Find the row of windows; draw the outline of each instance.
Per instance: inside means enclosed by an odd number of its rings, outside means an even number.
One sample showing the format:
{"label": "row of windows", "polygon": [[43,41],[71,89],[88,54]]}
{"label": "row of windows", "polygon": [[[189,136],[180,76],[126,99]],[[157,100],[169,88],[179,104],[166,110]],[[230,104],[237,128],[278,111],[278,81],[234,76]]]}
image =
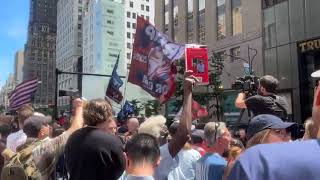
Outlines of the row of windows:
{"label": "row of windows", "polygon": [[[231,62],[238,61],[240,57],[240,47],[236,47],[229,50],[231,51],[228,53],[226,52],[228,51],[221,51],[216,53],[217,55],[221,57],[223,61],[226,61],[229,56],[231,61]],[[226,54],[227,54],[231,54],[227,56]]]}
{"label": "row of windows", "polygon": [[288,0],[262,0],[262,7],[263,9],[271,7],[277,4]]}
{"label": "row of windows", "polygon": [[[231,16],[232,30],[231,28],[232,35],[236,35],[242,33],[242,4],[241,0],[231,0],[231,12],[232,18]],[[226,12],[226,0],[217,0],[217,39],[220,40],[225,38],[227,34],[226,23],[227,25]],[[166,34],[170,33],[169,32],[169,14],[173,12],[173,21],[174,19],[173,25],[174,39],[177,40],[178,26],[178,12],[179,8],[177,4],[177,0],[173,0],[173,9],[171,9],[171,12],[165,8],[164,17],[165,15],[164,22],[164,29]],[[194,0],[187,0],[187,39],[189,43],[194,42],[194,21],[193,23],[195,9]],[[197,11],[198,16],[197,18],[199,23],[198,24],[199,33],[197,35],[200,42],[204,44],[205,38],[205,0],[200,0],[196,3],[199,3]],[[165,0],[165,6],[169,5],[169,1]]]}
{"label": "row of windows", "polygon": [[132,29],[136,29],[136,23],[132,23],[132,25],[131,27],[131,23],[129,22],[127,22],[127,28],[131,28],[132,27]]}
{"label": "row of windows", "polygon": [[[130,7],[133,8],[134,8],[134,2],[130,1]],[[146,6],[146,9],[149,13],[149,6]],[[142,7],[143,6],[145,5],[141,5],[141,7],[142,10],[144,10],[144,7]],[[149,2],[149,0],[146,0],[146,2]]]}
{"label": "row of windows", "polygon": [[[129,32],[127,32],[127,38],[130,39],[131,37],[131,33]],[[134,38],[135,34],[136,33],[132,33],[132,40]]]}
{"label": "row of windows", "polygon": [[[127,17],[130,18],[132,17],[133,19],[136,19],[137,15],[136,13],[133,13],[131,14],[131,12],[127,12]],[[150,18],[149,16],[144,16],[144,15],[141,15],[142,18],[145,18],[146,17],[147,20],[149,20]],[[133,15],[131,16],[131,15]]]}

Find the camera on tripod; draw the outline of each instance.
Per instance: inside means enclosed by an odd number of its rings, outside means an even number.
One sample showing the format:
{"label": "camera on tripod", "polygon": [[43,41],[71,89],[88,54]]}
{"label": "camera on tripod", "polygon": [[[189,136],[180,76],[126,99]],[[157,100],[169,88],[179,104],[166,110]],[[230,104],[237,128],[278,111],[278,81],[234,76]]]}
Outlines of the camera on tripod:
{"label": "camera on tripod", "polygon": [[236,79],[236,80],[232,85],[232,89],[236,90],[240,90],[248,95],[252,96],[253,95],[257,94],[258,89],[259,85],[259,77],[252,75],[248,75],[241,77]]}

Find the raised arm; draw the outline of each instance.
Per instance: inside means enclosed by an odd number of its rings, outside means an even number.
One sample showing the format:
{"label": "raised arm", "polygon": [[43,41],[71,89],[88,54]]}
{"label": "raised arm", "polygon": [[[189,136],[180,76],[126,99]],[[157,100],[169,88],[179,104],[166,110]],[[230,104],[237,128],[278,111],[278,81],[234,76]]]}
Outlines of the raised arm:
{"label": "raised arm", "polygon": [[192,71],[187,71],[185,75],[184,83],[183,88],[184,88],[184,92],[183,109],[182,114],[178,128],[176,135],[173,138],[169,143],[168,147],[170,153],[172,157],[175,157],[178,153],[184,146],[187,141],[188,141],[190,132],[191,131],[192,115],[192,87],[195,82],[196,82],[196,78],[192,75]]}

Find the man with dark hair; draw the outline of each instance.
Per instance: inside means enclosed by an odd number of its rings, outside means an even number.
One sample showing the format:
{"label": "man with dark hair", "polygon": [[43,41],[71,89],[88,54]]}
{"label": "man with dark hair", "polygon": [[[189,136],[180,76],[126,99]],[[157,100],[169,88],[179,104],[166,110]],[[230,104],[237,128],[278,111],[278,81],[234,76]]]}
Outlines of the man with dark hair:
{"label": "man with dark hair", "polygon": [[[183,148],[181,149],[177,155],[178,159],[179,159],[178,166],[173,169],[169,174],[168,176],[168,180],[193,180],[195,177],[195,168],[197,160],[201,158],[201,154],[199,152],[192,148],[191,143],[191,139],[185,143],[185,144]],[[174,122],[170,125],[169,129],[169,133],[172,138],[174,138],[177,134],[179,123],[180,122]]]}
{"label": "man with dark hair", "polygon": [[258,90],[258,95],[252,96],[247,98],[245,93],[243,92],[239,93],[237,98],[235,102],[235,106],[238,108],[242,109],[246,109],[250,110],[253,114],[253,116],[256,116],[260,114],[269,114],[277,116],[284,120],[287,119],[288,111],[288,104],[285,98],[280,96],[276,95],[276,93],[278,86],[278,80],[272,76],[268,75],[267,75],[260,78]]}
{"label": "man with dark hair", "polygon": [[27,138],[26,134],[24,133],[22,129],[23,129],[24,121],[33,115],[34,111],[34,110],[30,104],[25,104],[27,105],[24,105],[17,111],[18,115],[17,114],[18,121],[18,125],[20,129],[19,131],[12,133],[7,137],[7,149],[8,147],[11,151],[16,152],[16,148],[25,143]]}
{"label": "man with dark hair", "polygon": [[[27,136],[27,139],[25,143],[17,148],[18,153],[11,156],[8,162],[10,163],[6,164],[8,169],[12,167],[10,165],[13,161],[16,162],[16,157],[18,157],[18,163],[23,164],[25,168],[30,167],[30,162],[35,164],[37,170],[31,171],[35,169],[33,165],[31,169],[24,169],[30,179],[35,174],[29,174],[27,173],[40,172],[36,177],[45,180],[49,180],[51,175],[54,170],[57,163],[58,159],[63,152],[66,142],[70,135],[76,130],[83,126],[82,109],[82,102],[80,99],[76,99],[73,104],[75,115],[72,120],[70,128],[62,134],[56,137],[51,139],[49,138],[50,130],[49,122],[51,121],[51,117],[46,117],[42,115],[34,115],[25,120],[23,127],[23,130]],[[15,172],[11,172],[11,170],[7,171],[3,171],[1,175],[2,178],[10,178],[10,176],[16,176]],[[25,153],[27,152],[30,153],[30,154]],[[31,148],[31,151],[28,150]]]}
{"label": "man with dark hair", "polygon": [[104,179],[114,180],[120,177],[125,168],[125,162],[122,144],[119,138],[114,135],[116,131],[115,121],[113,118],[111,102],[101,99],[97,99],[95,100],[91,100],[86,106],[84,112],[84,121],[87,126],[73,133],[66,144],[65,152],[67,169],[70,175],[70,180]]}
{"label": "man with dark hair", "polygon": [[126,173],[120,180],[142,179],[146,179],[153,180],[154,173],[160,162],[160,152],[159,145],[156,138],[151,135],[147,134],[137,134],[130,139],[127,143],[125,147],[126,157],[127,155],[127,160]]}

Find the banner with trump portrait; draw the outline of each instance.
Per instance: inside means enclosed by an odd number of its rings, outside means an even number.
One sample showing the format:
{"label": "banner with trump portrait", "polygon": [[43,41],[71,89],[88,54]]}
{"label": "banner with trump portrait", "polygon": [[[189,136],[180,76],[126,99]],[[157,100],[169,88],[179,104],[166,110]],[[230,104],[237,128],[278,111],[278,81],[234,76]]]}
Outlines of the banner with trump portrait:
{"label": "banner with trump portrait", "polygon": [[152,25],[141,17],[137,17],[137,25],[133,48],[132,57],[129,76],[128,81],[142,88],[154,97],[160,100],[161,104],[165,102],[172,96],[174,92],[176,87],[175,82],[176,68],[173,62],[181,58],[184,54],[185,46],[182,44],[171,42],[167,36],[159,31]]}

